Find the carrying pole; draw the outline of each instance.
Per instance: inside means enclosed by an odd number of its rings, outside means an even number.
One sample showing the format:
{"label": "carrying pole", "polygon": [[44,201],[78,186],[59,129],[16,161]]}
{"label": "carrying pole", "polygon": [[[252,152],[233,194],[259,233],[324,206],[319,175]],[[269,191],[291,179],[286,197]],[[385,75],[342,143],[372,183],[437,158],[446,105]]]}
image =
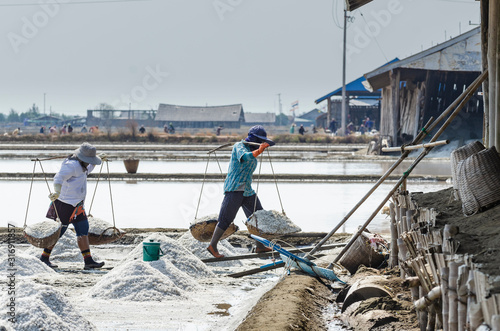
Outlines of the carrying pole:
{"label": "carrying pole", "polygon": [[[414,161],[386,197],[359,230],[355,234],[335,259],[327,268],[332,268],[334,264],[338,262],[342,256],[346,253],[356,240],[371,222],[373,219],[398,188],[406,179],[416,166],[434,147],[431,145],[423,150],[419,156]],[[456,108],[432,138],[431,137],[430,143],[435,142],[470,99],[482,82],[486,79],[488,72],[486,71],[481,74],[453,104],[455,104],[457,100],[461,100]],[[442,113],[435,123],[436,125],[438,120],[443,118],[446,111]],[[432,128],[436,127],[432,124]]]}
{"label": "carrying pole", "polygon": [[[485,71],[448,107],[433,123],[431,118],[414,140],[411,145],[419,144],[424,138],[423,134],[428,135],[428,132],[432,131],[437,125],[441,121],[455,108],[455,115],[451,115],[450,118],[455,117],[458,112],[472,96],[473,94],[486,78],[489,72]],[[375,190],[395,169],[408,155],[410,151],[406,150],[395,163],[377,182],[374,186],[344,218],[341,222],[316,245],[316,247],[320,247],[338,230],[359,207]],[[444,130],[446,122],[430,142],[435,142]],[[307,257],[318,251],[314,249],[305,256]],[[426,148],[422,153],[428,153]],[[406,178],[404,176],[402,183]],[[346,251],[350,246],[344,249]],[[430,147],[431,150],[434,147]]]}

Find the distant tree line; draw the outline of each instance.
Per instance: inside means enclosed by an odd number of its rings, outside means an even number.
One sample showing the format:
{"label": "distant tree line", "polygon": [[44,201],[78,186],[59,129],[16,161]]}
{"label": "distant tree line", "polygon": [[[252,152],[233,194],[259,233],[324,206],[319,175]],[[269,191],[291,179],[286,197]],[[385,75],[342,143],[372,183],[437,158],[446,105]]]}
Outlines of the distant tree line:
{"label": "distant tree line", "polygon": [[[26,112],[22,112],[20,113],[15,110],[11,108],[9,114],[0,113],[0,122],[8,122],[6,123],[15,122],[22,122],[26,119],[30,120],[35,119],[43,115],[39,111],[38,105],[37,107],[34,103],[33,106],[29,108]],[[52,116],[60,118],[63,120],[74,118],[72,116],[68,116],[63,114],[59,114],[52,112],[51,115]]]}

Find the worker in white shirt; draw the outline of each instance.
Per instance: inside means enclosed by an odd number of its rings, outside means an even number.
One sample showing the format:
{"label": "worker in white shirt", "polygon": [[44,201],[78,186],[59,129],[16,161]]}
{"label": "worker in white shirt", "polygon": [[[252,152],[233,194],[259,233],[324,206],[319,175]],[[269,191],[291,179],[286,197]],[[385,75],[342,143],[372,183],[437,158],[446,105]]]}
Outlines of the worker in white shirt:
{"label": "worker in white shirt", "polygon": [[[61,168],[58,173],[54,176],[54,192],[48,196],[52,202],[46,216],[55,220],[58,216],[62,224],[61,237],[65,232],[69,224],[73,224],[77,237],[77,243],[85,261],[84,270],[100,268],[104,265],[104,262],[98,262],[94,261],[90,253],[88,234],[89,228],[88,220],[84,208],[84,202],[87,190],[87,175],[94,169],[95,165],[101,164],[101,160],[107,161],[106,154],[96,155],[96,148],[85,141],[74,153],[63,161]],[[55,245],[45,248],[40,259],[47,265],[52,268],[57,268],[57,265],[53,264],[48,260]]]}

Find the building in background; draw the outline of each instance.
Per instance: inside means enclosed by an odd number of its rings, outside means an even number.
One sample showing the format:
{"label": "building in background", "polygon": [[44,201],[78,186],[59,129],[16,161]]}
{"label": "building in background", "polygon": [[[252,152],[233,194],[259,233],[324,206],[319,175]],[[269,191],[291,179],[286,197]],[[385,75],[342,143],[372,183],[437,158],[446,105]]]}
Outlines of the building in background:
{"label": "building in background", "polygon": [[[431,117],[437,118],[480,74],[482,70],[480,27],[409,57],[386,65],[364,75],[366,79],[368,88],[375,91],[382,89],[380,119],[380,134],[390,139],[393,146],[410,141]],[[481,139],[483,131],[483,99],[477,92],[461,112],[459,117],[443,133],[442,138],[451,140],[458,139],[461,146],[464,141],[471,139]]]}
{"label": "building in background", "polygon": [[245,118],[242,104],[215,106],[184,106],[168,104],[160,104],[157,112],[155,121],[157,126],[163,127],[163,125],[172,123],[175,128],[216,128],[221,125],[225,128],[239,128],[245,122]]}

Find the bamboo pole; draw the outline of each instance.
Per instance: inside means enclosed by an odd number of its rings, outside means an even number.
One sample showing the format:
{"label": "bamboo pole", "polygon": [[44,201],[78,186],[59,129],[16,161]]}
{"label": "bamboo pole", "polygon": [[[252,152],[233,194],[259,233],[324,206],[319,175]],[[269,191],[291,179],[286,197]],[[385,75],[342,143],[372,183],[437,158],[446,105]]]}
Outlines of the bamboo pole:
{"label": "bamboo pole", "polygon": [[395,212],[395,207],[394,203],[391,202],[389,206],[390,212],[391,224],[390,222],[391,228],[391,244],[390,263],[390,267],[394,267],[398,265],[398,248],[397,241],[398,237],[397,224]]}
{"label": "bamboo pole", "polygon": [[[421,152],[421,153],[414,161],[396,184],[391,191],[363,225],[359,229],[354,235],[349,242],[329,266],[331,269],[349,249],[362,232],[363,232],[380,210],[399,187],[406,179],[420,161],[431,151],[433,147],[428,147]],[[466,90],[462,95],[466,93],[462,100],[457,107],[438,130],[435,135],[431,138],[430,142],[435,142],[469,100],[473,95],[475,91],[487,76],[487,72],[483,72]],[[430,126],[433,127],[435,122]],[[442,117],[443,113],[439,116]]]}
{"label": "bamboo pole", "polygon": [[475,286],[474,271],[470,269],[467,284],[468,291],[467,316],[468,319],[467,324],[470,330],[476,330],[480,326],[483,321],[481,306],[478,302],[475,294],[476,290]]}
{"label": "bamboo pole", "polygon": [[405,146],[405,145],[398,147],[386,147],[382,148],[382,152],[396,152],[401,151],[403,152],[407,150],[415,150],[430,147],[434,147],[448,144],[451,142],[448,140],[440,140],[442,141],[437,141],[433,143],[426,143],[417,145],[413,145]]}
{"label": "bamboo pole", "polygon": [[407,209],[406,212],[406,218],[407,228],[409,232],[412,228],[412,223],[413,211],[409,209]]}
{"label": "bamboo pole", "polygon": [[31,159],[31,161],[43,161],[57,159],[63,159],[69,157],[66,155],[64,156],[54,156],[41,159],[37,158]]}
{"label": "bamboo pole", "polygon": [[457,294],[458,298],[457,302],[458,306],[458,331],[465,331],[467,322],[467,292],[466,285],[468,277],[468,270],[467,265],[463,264],[458,268],[457,289]]}
{"label": "bamboo pole", "polygon": [[[315,246],[319,248],[322,246],[352,215],[371,195],[407,157],[410,152],[406,150],[400,157],[386,172],[363,197],[346,215],[321,241]],[[411,144],[416,144],[421,142],[425,137],[425,133],[430,126],[432,125],[433,121],[433,117],[431,117],[422,130],[417,136]],[[306,259],[317,251],[313,249],[312,251],[305,255]]]}
{"label": "bamboo pole", "polygon": [[441,286],[436,286],[430,291],[425,295],[423,295],[420,299],[415,302],[414,301],[415,308],[419,310],[423,310],[425,309],[432,304],[432,302],[440,298],[442,294],[442,291]]}
{"label": "bamboo pole", "polygon": [[[425,331],[426,331],[428,322],[428,312],[426,308],[417,311],[419,312],[418,317],[419,322],[420,330]],[[425,292],[421,286],[419,288],[419,297],[423,299],[424,297],[425,299]]]}
{"label": "bamboo pole", "polygon": [[458,304],[457,302],[458,298],[457,293],[457,288],[458,268],[459,264],[455,262],[451,262],[449,265],[449,279],[448,286],[449,308],[449,331],[458,331]]}
{"label": "bamboo pole", "polygon": [[448,323],[449,319],[449,304],[448,291],[449,287],[448,283],[449,275],[449,269],[448,267],[445,267],[441,268],[441,276],[442,298],[442,313],[443,327],[443,331],[449,331],[449,327]]}

